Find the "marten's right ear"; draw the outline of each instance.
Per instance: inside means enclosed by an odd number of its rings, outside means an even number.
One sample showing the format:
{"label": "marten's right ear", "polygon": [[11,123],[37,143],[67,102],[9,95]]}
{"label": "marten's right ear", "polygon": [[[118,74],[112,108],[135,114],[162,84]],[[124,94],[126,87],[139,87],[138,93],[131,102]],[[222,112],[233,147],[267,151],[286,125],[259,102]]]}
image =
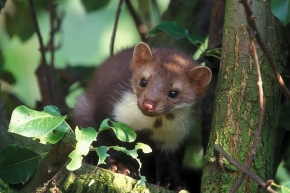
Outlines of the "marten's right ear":
{"label": "marten's right ear", "polygon": [[132,67],[137,64],[149,62],[149,61],[153,60],[153,57],[151,51],[149,47],[146,43],[140,42],[135,46],[135,48],[134,49],[132,63],[133,66]]}

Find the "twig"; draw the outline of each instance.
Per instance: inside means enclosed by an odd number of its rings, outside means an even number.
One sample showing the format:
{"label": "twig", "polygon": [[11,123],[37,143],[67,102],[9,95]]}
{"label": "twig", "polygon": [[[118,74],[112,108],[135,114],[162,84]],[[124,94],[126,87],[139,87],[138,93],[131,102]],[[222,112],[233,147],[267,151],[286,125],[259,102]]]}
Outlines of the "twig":
{"label": "twig", "polygon": [[140,19],[136,13],[130,1],[131,0],[125,0],[126,5],[132,17],[138,32],[139,32],[139,35],[142,41],[145,42],[146,39],[144,34],[140,32],[139,27],[140,27],[142,23],[141,23]]}
{"label": "twig", "polygon": [[258,31],[257,27],[255,22],[253,13],[250,7],[247,2],[247,0],[240,0],[240,2],[244,7],[246,12],[246,16],[249,24],[252,29],[256,39],[259,46],[263,52],[265,56],[265,57],[268,61],[276,79],[277,80],[282,91],[288,100],[290,100],[290,92],[287,88],[281,76],[276,67],[276,66],[265,45],[263,42],[259,32]]}
{"label": "twig", "polygon": [[54,23],[55,15],[54,17],[55,7],[54,0],[50,0],[49,2],[50,24],[50,41],[49,43],[51,55],[51,60],[50,65],[51,63],[52,68],[54,68],[54,36],[55,30]]}
{"label": "twig", "polygon": [[114,27],[113,30],[111,38],[110,51],[110,55],[113,55],[114,49],[114,45],[116,33],[117,26],[119,18],[120,13],[121,11],[121,7],[123,3],[124,0],[120,0],[119,3],[116,14],[115,19]]}
{"label": "twig", "polygon": [[39,27],[36,15],[35,10],[34,4],[32,0],[29,0],[29,2],[32,18],[35,30],[36,33],[39,41],[40,46],[40,50],[42,58],[41,66],[42,65],[47,65],[47,63],[45,55],[45,50],[46,50],[43,42]]}
{"label": "twig", "polygon": [[242,166],[237,162],[230,156],[226,153],[220,145],[215,145],[214,148],[214,150],[218,152],[226,158],[230,164],[234,165],[237,168],[252,179],[260,186],[266,190],[271,193],[277,193],[271,187],[268,182],[271,182],[269,181],[268,180],[266,184],[264,181],[257,176],[251,172],[246,168]]}

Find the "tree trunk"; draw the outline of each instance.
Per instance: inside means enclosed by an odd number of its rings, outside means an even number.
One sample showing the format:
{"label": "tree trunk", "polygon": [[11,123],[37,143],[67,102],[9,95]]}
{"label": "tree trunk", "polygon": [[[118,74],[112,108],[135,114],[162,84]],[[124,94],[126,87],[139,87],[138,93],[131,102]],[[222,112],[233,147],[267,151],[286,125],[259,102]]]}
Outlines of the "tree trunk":
{"label": "tree trunk", "polygon": [[[248,160],[251,150],[253,142],[253,134],[257,128],[259,112],[257,75],[251,54],[249,36],[247,32],[247,22],[243,6],[237,0],[228,0],[226,6],[222,53],[220,70],[215,97],[215,102],[212,131],[208,148],[205,158],[205,164],[202,181],[202,192],[230,192],[234,185],[239,180],[242,173],[232,166],[224,159],[216,160],[213,149],[213,145],[220,144],[227,153],[244,166]],[[279,87],[274,77],[270,67],[259,47],[257,50],[261,68],[264,94],[265,110],[261,134],[259,140],[255,156],[252,164],[250,170],[265,181],[273,177],[274,171],[273,167],[276,147],[277,147],[278,125],[278,117],[280,109],[280,92]],[[281,64],[285,59],[286,54],[283,44],[282,25],[277,21],[271,13],[269,0],[265,1],[252,1],[252,8],[261,36],[276,64]],[[250,178],[246,177],[237,192],[260,192],[261,188],[253,181]]]}

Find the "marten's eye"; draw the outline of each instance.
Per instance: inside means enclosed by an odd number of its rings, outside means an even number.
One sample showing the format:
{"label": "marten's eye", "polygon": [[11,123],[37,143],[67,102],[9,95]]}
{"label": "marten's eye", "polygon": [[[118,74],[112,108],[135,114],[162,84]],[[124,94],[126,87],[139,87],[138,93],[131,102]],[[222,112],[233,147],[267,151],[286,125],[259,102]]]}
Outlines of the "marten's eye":
{"label": "marten's eye", "polygon": [[175,98],[178,96],[178,91],[174,90],[171,90],[168,95],[169,97],[174,99]]}
{"label": "marten's eye", "polygon": [[139,83],[140,86],[142,87],[146,87],[147,83],[147,80],[143,78],[142,78]]}

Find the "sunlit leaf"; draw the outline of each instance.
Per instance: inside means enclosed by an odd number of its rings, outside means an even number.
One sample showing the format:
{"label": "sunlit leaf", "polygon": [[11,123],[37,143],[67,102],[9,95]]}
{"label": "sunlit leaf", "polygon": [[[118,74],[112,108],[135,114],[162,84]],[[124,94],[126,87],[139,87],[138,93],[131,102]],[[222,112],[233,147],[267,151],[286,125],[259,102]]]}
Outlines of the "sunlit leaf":
{"label": "sunlit leaf", "polygon": [[132,129],[127,125],[123,123],[119,122],[112,122],[113,124],[112,130],[113,129],[115,133],[117,138],[122,141],[125,142],[131,142],[135,141],[136,137],[136,134],[134,130]]}
{"label": "sunlit leaf", "polygon": [[71,162],[67,165],[67,169],[72,171],[77,169],[81,167],[83,156],[87,155],[89,151],[91,143],[95,140],[96,140],[97,134],[96,130],[95,129],[90,127],[82,129],[80,130],[77,126],[75,130],[76,139],[77,141],[75,150],[74,150],[67,156],[71,158]]}
{"label": "sunlit leaf", "polygon": [[127,142],[131,142],[135,141],[136,137],[136,134],[134,130],[127,125],[123,123],[119,122],[114,122],[109,119],[105,119],[101,124],[99,129],[99,133],[100,132],[104,130],[111,129],[115,132],[116,136],[120,141]]}
{"label": "sunlit leaf", "polygon": [[23,147],[18,146],[18,145],[13,144],[5,147],[0,151],[0,177],[6,181],[11,184],[18,184],[27,180],[34,174],[38,166],[38,163],[40,159],[40,155],[30,150],[29,148]]}
{"label": "sunlit leaf", "polygon": [[98,131],[100,132],[104,130],[109,129],[111,128],[109,124],[110,119],[108,118],[104,120],[103,120],[100,126]]}
{"label": "sunlit leaf", "polygon": [[98,162],[98,166],[100,164],[105,164],[105,159],[110,155],[108,154],[107,153],[108,147],[104,146],[101,146],[96,148],[96,153],[97,153],[99,158]]}
{"label": "sunlit leaf", "polygon": [[58,127],[65,121],[66,117],[67,116],[55,116],[49,113],[43,111],[41,112],[33,110],[30,109],[23,105],[18,107],[13,111],[8,131],[12,133],[15,133],[23,136],[30,137],[40,137],[47,134],[52,131]]}
{"label": "sunlit leaf", "polygon": [[274,15],[285,25],[287,25],[290,21],[290,1],[288,0],[272,0],[271,3],[271,8]]}
{"label": "sunlit leaf", "polygon": [[136,150],[141,149],[144,153],[148,153],[152,152],[152,150],[150,146],[146,144],[142,143],[140,143],[140,142],[136,144],[135,147]]}

